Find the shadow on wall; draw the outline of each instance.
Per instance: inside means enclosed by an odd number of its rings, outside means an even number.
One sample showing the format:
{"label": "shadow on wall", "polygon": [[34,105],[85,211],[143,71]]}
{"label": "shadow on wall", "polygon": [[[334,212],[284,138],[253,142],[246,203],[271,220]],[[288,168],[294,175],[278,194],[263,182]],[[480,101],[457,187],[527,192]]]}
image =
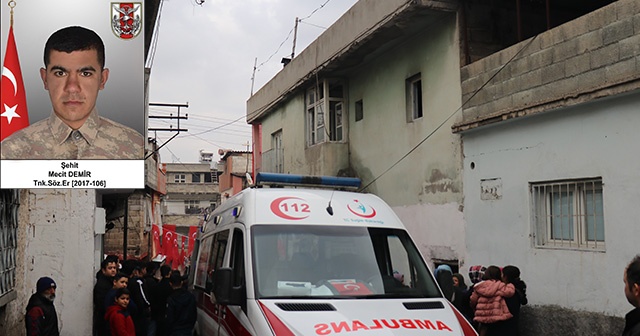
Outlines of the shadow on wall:
{"label": "shadow on wall", "polygon": [[541,335],[552,336],[616,336],[621,335],[624,327],[624,318],[608,316],[598,313],[573,310],[556,306],[548,305],[550,306],[523,306],[521,311],[520,322],[520,336],[537,336]]}

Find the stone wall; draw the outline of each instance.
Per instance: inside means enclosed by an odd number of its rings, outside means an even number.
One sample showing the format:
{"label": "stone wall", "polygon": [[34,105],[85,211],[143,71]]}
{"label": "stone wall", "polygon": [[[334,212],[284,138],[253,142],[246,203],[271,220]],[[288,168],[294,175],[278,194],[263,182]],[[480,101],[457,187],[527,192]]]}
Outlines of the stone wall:
{"label": "stone wall", "polygon": [[463,120],[453,127],[454,133],[501,121],[543,112],[625,92],[640,89],[640,3],[636,0],[621,0],[524,41],[462,68],[461,73],[463,109]]}
{"label": "stone wall", "polygon": [[520,328],[520,336],[537,336],[541,335],[550,336],[614,336],[621,335],[624,325],[624,318],[608,316],[599,313],[572,310],[556,306],[523,306],[521,311]]}

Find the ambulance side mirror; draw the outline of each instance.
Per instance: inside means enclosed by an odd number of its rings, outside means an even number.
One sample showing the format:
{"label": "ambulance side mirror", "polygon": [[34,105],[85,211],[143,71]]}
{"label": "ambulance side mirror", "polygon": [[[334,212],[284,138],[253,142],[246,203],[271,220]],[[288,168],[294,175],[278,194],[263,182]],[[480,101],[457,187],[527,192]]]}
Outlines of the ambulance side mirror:
{"label": "ambulance side mirror", "polygon": [[244,290],[243,286],[233,287],[233,268],[219,268],[214,272],[213,281],[212,300],[215,296],[215,303],[223,305],[242,305],[242,291]]}

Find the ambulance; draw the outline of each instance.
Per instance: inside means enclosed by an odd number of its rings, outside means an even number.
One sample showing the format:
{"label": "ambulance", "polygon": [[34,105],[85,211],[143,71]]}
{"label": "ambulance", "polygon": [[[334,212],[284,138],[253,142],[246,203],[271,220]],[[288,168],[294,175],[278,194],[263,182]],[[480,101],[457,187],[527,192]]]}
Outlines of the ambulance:
{"label": "ambulance", "polygon": [[360,179],[259,173],[253,186],[244,190],[226,201],[209,215],[194,248],[189,283],[198,303],[195,336],[221,335],[288,336],[297,335],[368,336],[394,335],[478,336],[467,321],[443,296],[429,269],[404,226],[388,205],[375,195],[355,192],[360,185]]}

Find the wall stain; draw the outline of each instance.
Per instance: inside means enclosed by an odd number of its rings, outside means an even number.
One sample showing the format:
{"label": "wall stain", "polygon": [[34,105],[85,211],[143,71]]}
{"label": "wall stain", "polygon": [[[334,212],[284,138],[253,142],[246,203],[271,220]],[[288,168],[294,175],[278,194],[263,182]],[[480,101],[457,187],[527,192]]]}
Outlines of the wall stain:
{"label": "wall stain", "polygon": [[456,193],[460,192],[459,186],[455,183],[453,179],[448,176],[438,169],[432,169],[430,178],[423,185],[423,191],[425,194],[430,193],[434,194],[438,193],[447,192]]}

